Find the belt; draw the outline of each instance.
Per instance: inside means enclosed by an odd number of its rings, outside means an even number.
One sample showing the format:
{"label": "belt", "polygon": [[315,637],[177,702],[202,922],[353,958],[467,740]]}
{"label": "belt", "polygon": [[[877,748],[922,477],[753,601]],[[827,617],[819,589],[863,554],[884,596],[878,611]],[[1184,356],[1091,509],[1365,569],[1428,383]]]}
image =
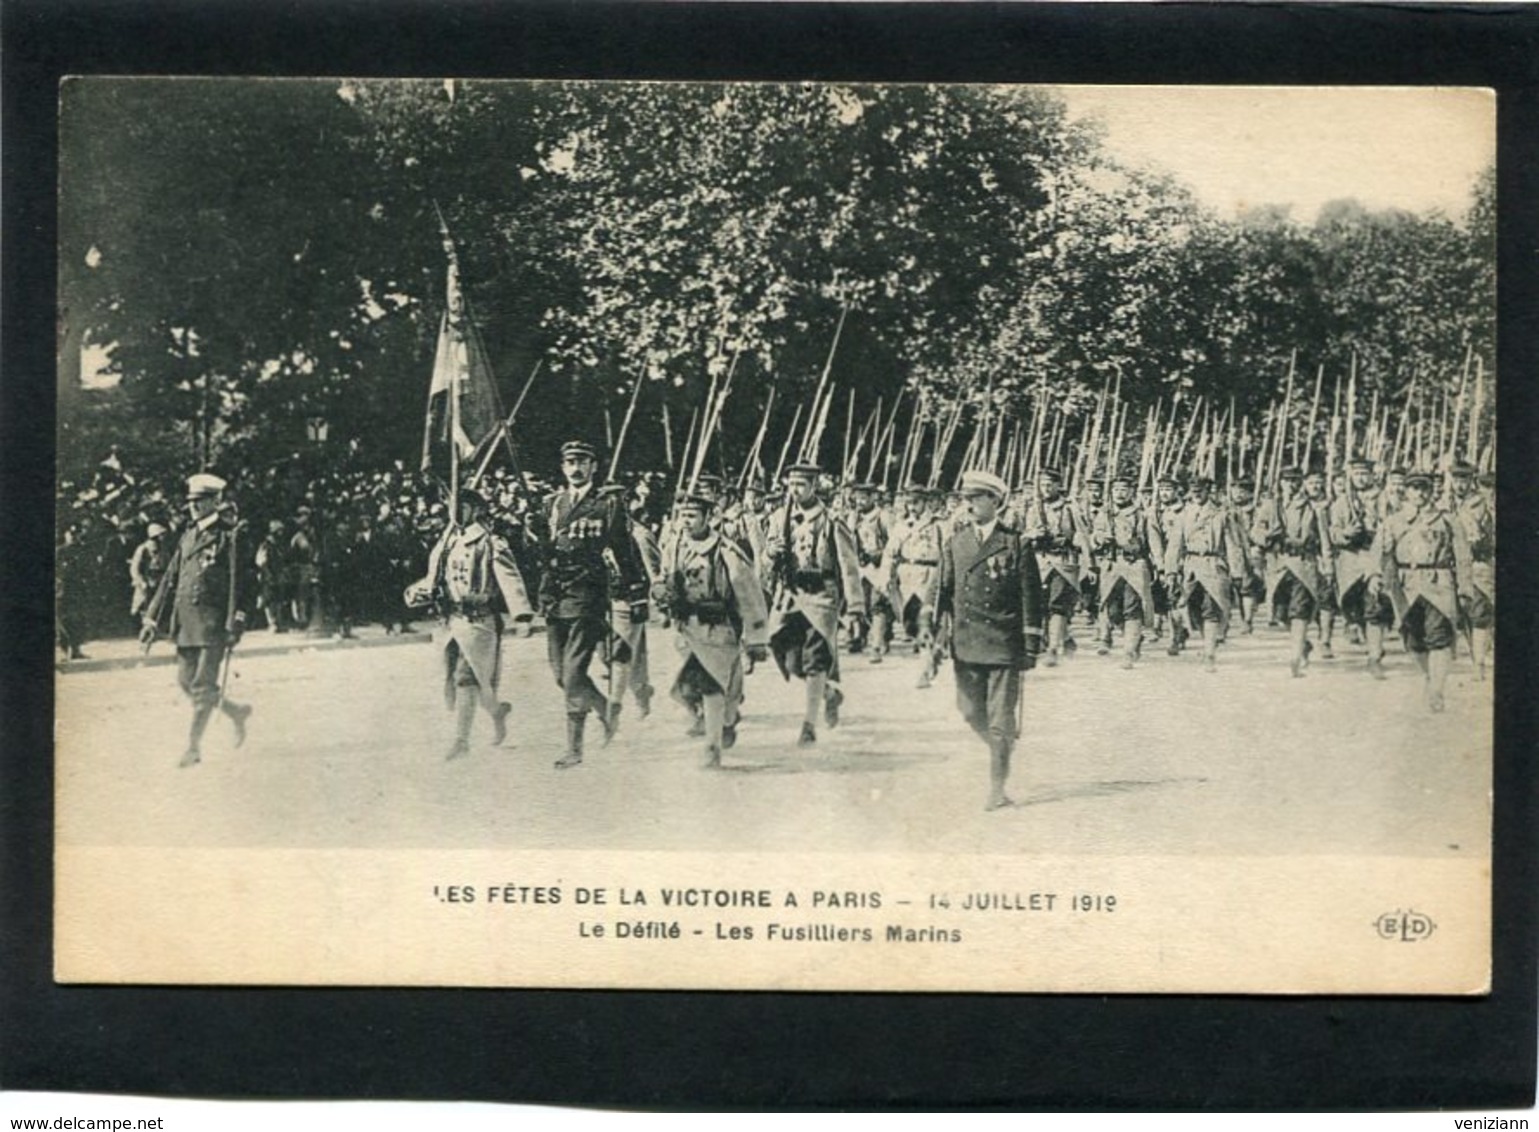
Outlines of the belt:
{"label": "belt", "polygon": [[926,567],[932,567],[940,565],[938,560],[902,560],[900,564],[921,566]]}
{"label": "belt", "polygon": [[1188,551],[1184,553],[1184,557],[1195,558],[1218,558],[1222,557],[1218,552],[1200,552]]}
{"label": "belt", "polygon": [[1433,563],[1429,564],[1424,563],[1420,564],[1403,564],[1399,567],[1405,570],[1451,570],[1455,568],[1452,564],[1445,564]]}

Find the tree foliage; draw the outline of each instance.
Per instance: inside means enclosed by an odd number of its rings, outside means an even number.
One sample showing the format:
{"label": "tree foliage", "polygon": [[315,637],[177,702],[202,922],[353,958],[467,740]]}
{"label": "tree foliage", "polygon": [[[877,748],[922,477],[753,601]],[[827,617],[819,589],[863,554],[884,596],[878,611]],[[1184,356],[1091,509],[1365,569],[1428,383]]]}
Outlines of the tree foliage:
{"label": "tree foliage", "polygon": [[167,458],[216,466],[269,460],[304,446],[306,421],[327,420],[326,461],[411,459],[443,297],[442,221],[459,246],[464,282],[508,404],[539,361],[542,374],[519,423],[522,442],[541,463],[567,433],[605,441],[636,382],[645,382],[628,452],[644,466],[664,461],[658,418],[666,404],[676,433],[736,359],[722,462],[741,458],[773,384],[781,430],[818,380],[842,309],[849,311],[832,377],[857,389],[861,413],[909,388],[937,412],[958,399],[1026,414],[1034,396],[1082,413],[1113,378],[1139,409],[1180,392],[1256,412],[1276,396],[1295,350],[1302,370],[1357,368],[1362,396],[1431,398],[1459,383],[1469,356],[1494,364],[1494,176],[1480,180],[1466,218],[1369,211],[1353,201],[1335,202],[1306,224],[1277,207],[1220,219],[1174,179],[1117,163],[1051,92],[1033,88],[930,86],[170,80],[75,80],[64,89],[61,156],[61,310],[67,350],[84,340],[106,349],[121,385],[103,404],[63,401],[61,459],[90,460],[91,414],[111,413],[125,435],[178,437]]}

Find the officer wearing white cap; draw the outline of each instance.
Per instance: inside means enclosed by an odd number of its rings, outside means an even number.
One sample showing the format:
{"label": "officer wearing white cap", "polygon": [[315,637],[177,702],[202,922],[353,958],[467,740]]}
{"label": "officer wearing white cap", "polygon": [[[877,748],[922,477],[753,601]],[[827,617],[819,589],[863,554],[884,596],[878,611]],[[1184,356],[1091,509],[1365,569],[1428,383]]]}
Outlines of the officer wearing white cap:
{"label": "officer wearing white cap", "polygon": [[[1036,557],[1019,531],[1000,521],[998,513],[1009,492],[1004,480],[984,470],[964,472],[961,487],[971,520],[960,521],[942,549],[933,607],[945,637],[947,619],[959,709],[968,725],[988,744],[990,755],[990,787],[986,809],[993,810],[1013,805],[1005,790],[1013,746],[1019,735],[1020,674],[1033,667],[1043,647],[1045,596]],[[927,613],[923,634],[928,638],[932,631]]]}
{"label": "officer wearing white cap", "polygon": [[194,708],[187,749],[179,765],[187,767],[201,762],[201,740],[210,717],[217,706],[234,724],[236,746],[243,744],[252,707],[234,703],[223,696],[222,677],[228,653],[239,642],[246,620],[241,597],[238,537],[240,528],[230,509],[222,508],[225,481],[214,475],[200,472],[188,479],[187,500],[190,520],[144,613],[140,639],[148,648],[164,623],[177,648],[179,685],[191,700]]}

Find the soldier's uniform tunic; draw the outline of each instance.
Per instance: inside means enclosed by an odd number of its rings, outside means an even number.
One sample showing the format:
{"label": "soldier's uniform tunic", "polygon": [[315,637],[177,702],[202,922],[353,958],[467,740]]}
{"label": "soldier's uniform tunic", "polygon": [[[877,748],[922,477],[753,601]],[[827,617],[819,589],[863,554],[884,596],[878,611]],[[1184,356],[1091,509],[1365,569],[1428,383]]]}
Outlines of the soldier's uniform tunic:
{"label": "soldier's uniform tunic", "polygon": [[1381,523],[1380,515],[1382,492],[1378,487],[1346,490],[1333,501],[1329,511],[1328,531],[1335,554],[1335,573],[1340,611],[1348,623],[1362,628],[1373,625],[1387,628],[1394,623],[1395,614],[1390,596],[1381,592],[1375,600],[1370,600],[1367,592],[1369,578],[1380,573],[1380,562],[1373,557],[1373,549],[1376,533]]}
{"label": "soldier's uniform tunic", "polygon": [[891,633],[894,604],[891,572],[883,568],[892,524],[886,512],[878,505],[865,510],[857,509],[854,515],[853,528],[866,608],[871,620],[866,645],[877,658],[886,653]]}
{"label": "soldier's uniform tunic", "polygon": [[784,560],[782,576],[777,579],[771,619],[771,648],[785,678],[825,674],[833,687],[840,681],[836,643],[840,612],[865,614],[865,600],[855,540],[848,527],[837,520],[820,501],[804,509],[792,503],[781,507],[771,517],[767,530],[769,555]]}
{"label": "soldier's uniform tunic", "polygon": [[1047,610],[1052,614],[1072,616],[1080,600],[1081,562],[1089,559],[1088,533],[1075,507],[1065,495],[1049,500],[1039,497],[1028,511],[1024,534],[1037,551],[1039,572],[1046,586]]}
{"label": "soldier's uniform tunic", "polygon": [[1301,492],[1280,507],[1280,527],[1272,540],[1277,549],[1273,574],[1269,581],[1268,588],[1274,614],[1281,619],[1307,622],[1313,620],[1318,611],[1323,590],[1323,580],[1319,565],[1320,558],[1329,544],[1325,523],[1317,504]]}
{"label": "soldier's uniform tunic", "polygon": [[918,514],[906,517],[894,525],[888,542],[884,572],[893,582],[896,611],[909,635],[917,637],[921,618],[931,594],[940,561],[942,538],[939,517],[927,508]]}
{"label": "soldier's uniform tunic", "polygon": [[743,686],[743,649],[769,644],[769,617],[762,588],[752,564],[734,541],[715,531],[698,540],[684,534],[670,545],[668,557],[661,566],[653,591],[655,603],[671,617],[678,634],[678,648],[686,659],[673,685],[672,696],[697,714],[707,696],[722,695],[724,728],[736,728]]}
{"label": "soldier's uniform tunic", "polygon": [[1226,635],[1233,590],[1232,580],[1243,575],[1246,566],[1242,539],[1225,507],[1211,499],[1200,501],[1191,498],[1184,506],[1178,521],[1169,532],[1165,563],[1166,574],[1179,576],[1182,587],[1182,604],[1195,632],[1200,625],[1204,638],[1204,656],[1209,668],[1213,667],[1216,646]]}
{"label": "soldier's uniform tunic", "polygon": [[1125,655],[1130,662],[1139,655],[1143,628],[1154,623],[1151,557],[1157,551],[1152,543],[1148,517],[1139,503],[1131,500],[1125,505],[1110,503],[1098,513],[1092,532],[1092,539],[1104,562],[1101,586],[1108,636],[1114,626],[1123,628]]}
{"label": "soldier's uniform tunic", "polygon": [[1385,520],[1378,529],[1371,553],[1389,586],[1398,592],[1397,606],[1404,609],[1400,628],[1408,648],[1416,654],[1453,647],[1460,619],[1459,597],[1470,595],[1473,563],[1463,527],[1431,504],[1418,509],[1409,504]]}
{"label": "soldier's uniform tunic", "polygon": [[458,688],[477,699],[493,717],[500,711],[497,695],[501,669],[501,637],[506,619],[528,621],[534,614],[524,582],[507,542],[478,521],[465,526],[448,526],[429,555],[427,578],[411,587],[407,604],[422,605],[425,597],[438,599],[447,624],[443,644],[445,702],[451,709],[456,705]]}
{"label": "soldier's uniform tunic", "polygon": [[1471,560],[1469,586],[1470,595],[1464,611],[1471,627],[1476,630],[1489,630],[1494,623],[1495,586],[1494,581],[1495,519],[1490,502],[1482,493],[1473,492],[1458,503],[1454,517],[1461,529],[1469,548]]}

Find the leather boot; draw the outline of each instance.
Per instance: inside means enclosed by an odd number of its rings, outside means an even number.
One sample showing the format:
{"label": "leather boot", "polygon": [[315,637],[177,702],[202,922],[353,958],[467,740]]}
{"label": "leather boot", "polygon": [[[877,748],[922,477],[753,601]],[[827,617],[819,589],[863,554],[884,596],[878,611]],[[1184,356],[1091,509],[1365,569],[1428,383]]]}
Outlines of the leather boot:
{"label": "leather boot", "polygon": [[567,752],[553,764],[558,769],[567,769],[580,765],[583,760],[583,737],[586,718],[586,714],[568,714],[567,719]]}

